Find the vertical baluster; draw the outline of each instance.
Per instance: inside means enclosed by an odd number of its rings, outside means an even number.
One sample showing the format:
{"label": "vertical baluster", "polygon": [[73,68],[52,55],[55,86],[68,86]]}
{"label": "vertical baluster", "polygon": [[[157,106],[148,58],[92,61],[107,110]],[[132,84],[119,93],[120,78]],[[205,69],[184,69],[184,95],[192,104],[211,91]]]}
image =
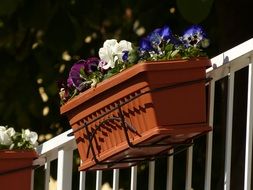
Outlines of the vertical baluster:
{"label": "vertical baluster", "polygon": [[[172,190],[173,180],[173,162],[174,156],[169,156],[167,160],[167,175],[166,186],[166,190]],[[172,149],[170,151],[169,149],[169,154],[171,154],[175,151]]]}
{"label": "vertical baluster", "polygon": [[231,159],[232,141],[232,135],[233,117],[233,108],[234,90],[234,75],[235,75],[234,71],[231,71],[230,73],[228,87],[228,94],[227,113],[226,132],[226,139],[225,158],[225,164],[224,183],[224,190],[230,190],[230,185],[231,167]]}
{"label": "vertical baluster", "polygon": [[131,185],[130,190],[136,190],[137,188],[137,166],[133,166],[132,168],[131,166]]}
{"label": "vertical baluster", "polygon": [[57,190],[71,190],[72,188],[72,175],[73,157],[73,151],[69,149],[60,149],[58,152],[58,158],[57,175]]}
{"label": "vertical baluster", "polygon": [[185,190],[191,190],[192,188],[191,189],[192,181],[192,170],[193,154],[193,146],[190,146],[187,150],[186,165],[186,175]]}
{"label": "vertical baluster", "polygon": [[47,160],[44,167],[45,169],[45,190],[49,190],[50,176],[50,168],[51,162]]}
{"label": "vertical baluster", "polygon": [[98,170],[97,172],[96,170],[96,190],[101,190],[102,182],[102,171]]}
{"label": "vertical baluster", "polygon": [[149,164],[149,173],[148,186],[148,190],[154,190],[154,186],[155,176],[155,161],[150,161]]}
{"label": "vertical baluster", "polygon": [[86,180],[86,172],[85,171],[81,171],[80,174],[79,189],[80,190],[85,190],[86,186],[85,188]]}
{"label": "vertical baluster", "polygon": [[251,188],[251,177],[252,159],[252,145],[253,119],[253,76],[253,67],[252,63],[249,64],[248,79],[248,88],[247,107],[247,114],[246,133],[246,139],[245,158],[245,163],[244,182],[244,190],[250,190]]}
{"label": "vertical baluster", "polygon": [[[206,145],[206,155],[205,172],[205,190],[210,190],[211,188],[211,174],[212,156],[212,149],[213,137],[213,133],[212,131],[207,134]],[[209,106],[209,124],[212,128],[213,126],[214,106],[215,90],[215,81],[211,81],[210,84],[210,88],[209,86],[210,91]]]}
{"label": "vertical baluster", "polygon": [[113,172],[113,190],[118,190],[119,188],[119,169],[114,169]]}

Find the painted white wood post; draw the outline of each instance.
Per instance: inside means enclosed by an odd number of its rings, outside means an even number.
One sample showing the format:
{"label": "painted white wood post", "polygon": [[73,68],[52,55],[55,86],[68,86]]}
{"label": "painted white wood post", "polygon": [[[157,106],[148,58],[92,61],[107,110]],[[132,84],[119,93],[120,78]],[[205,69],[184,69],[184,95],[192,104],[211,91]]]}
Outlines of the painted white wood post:
{"label": "painted white wood post", "polygon": [[72,176],[73,156],[73,152],[71,149],[65,148],[63,148],[58,151],[58,157],[57,176],[57,190],[71,190],[72,188]]}
{"label": "painted white wood post", "polygon": [[80,171],[80,177],[79,186],[79,190],[84,190],[87,188],[85,187],[86,181],[86,172],[84,171]]}
{"label": "painted white wood post", "polygon": [[246,137],[245,158],[245,162],[244,181],[244,190],[251,190],[251,172],[252,164],[252,146],[253,120],[253,77],[253,66],[251,62],[251,60],[249,60],[250,62],[248,70],[248,88],[247,107],[247,113],[246,132]]}
{"label": "painted white wood post", "polygon": [[233,118],[233,109],[234,91],[234,78],[235,74],[234,71],[231,71],[228,80],[228,96],[227,111],[227,115],[226,134],[226,139],[225,158],[224,185],[224,190],[230,190],[230,185],[231,167],[231,158],[232,140],[232,136]]}
{"label": "painted white wood post", "polygon": [[103,171],[99,170],[97,171],[96,172],[96,190],[101,190],[102,184],[102,172]]}
{"label": "painted white wood post", "polygon": [[187,149],[186,164],[186,177],[185,186],[185,190],[191,190],[192,188],[192,170],[193,154],[193,146],[191,146]]}
{"label": "painted white wood post", "polygon": [[44,169],[45,167],[45,190],[49,190],[50,176],[50,168],[51,162],[49,161],[48,160],[45,164]]}
{"label": "painted white wood post", "polygon": [[132,168],[131,166],[131,179],[130,190],[136,190],[137,188],[137,166],[133,166]]}
{"label": "painted white wood post", "polygon": [[[166,190],[172,190],[173,184],[173,164],[174,156],[170,156],[169,158],[168,156],[167,163],[167,179],[166,186]],[[171,149],[169,150],[169,154],[171,154],[175,151],[172,149]]]}
{"label": "painted white wood post", "polygon": [[154,190],[155,175],[155,161],[150,161],[149,164],[149,171],[148,186],[148,190]]}
{"label": "painted white wood post", "polygon": [[113,172],[113,190],[119,190],[119,169],[114,169]]}
{"label": "painted white wood post", "polygon": [[[206,190],[210,190],[211,188],[211,175],[212,157],[212,153],[213,135],[213,131],[212,131],[207,134],[206,145],[206,155],[205,172],[205,180],[204,189]],[[209,85],[210,90],[209,105],[209,125],[213,128],[214,107],[215,89],[215,82],[214,80],[210,82],[210,87]]]}

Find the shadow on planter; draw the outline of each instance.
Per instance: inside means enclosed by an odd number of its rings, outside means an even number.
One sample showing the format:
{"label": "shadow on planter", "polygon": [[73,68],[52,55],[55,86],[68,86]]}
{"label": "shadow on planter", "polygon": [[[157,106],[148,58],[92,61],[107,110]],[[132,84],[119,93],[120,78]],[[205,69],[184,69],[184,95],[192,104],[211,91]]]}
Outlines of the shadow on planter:
{"label": "shadow on planter", "polygon": [[207,113],[206,86],[206,68],[211,65],[210,60],[205,58],[200,59],[167,61],[162,61],[139,63],[128,69],[98,84],[96,88],[89,89],[71,100],[61,107],[61,113],[66,115],[73,130],[76,140],[79,153],[82,160],[82,163],[79,169],[82,170],[121,168],[132,166],[143,160],[151,160],[158,156],[163,156],[172,148],[184,148],[190,146],[193,139],[212,130],[208,125]]}

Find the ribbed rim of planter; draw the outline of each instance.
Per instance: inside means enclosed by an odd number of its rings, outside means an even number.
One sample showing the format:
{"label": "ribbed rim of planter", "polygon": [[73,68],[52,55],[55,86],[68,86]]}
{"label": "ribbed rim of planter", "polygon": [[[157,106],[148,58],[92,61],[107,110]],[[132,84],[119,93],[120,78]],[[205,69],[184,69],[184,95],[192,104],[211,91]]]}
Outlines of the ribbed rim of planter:
{"label": "ribbed rim of planter", "polygon": [[34,150],[0,150],[0,159],[14,158],[17,159],[30,158],[34,158],[34,159],[38,157],[38,155],[36,151]]}
{"label": "ribbed rim of planter", "polygon": [[[142,62],[135,65],[125,70],[124,71],[105,80],[100,83],[94,88],[89,89],[84,92],[81,93],[82,97],[79,96],[79,95],[75,97],[62,106],[60,108],[61,115],[80,105],[85,101],[86,101],[95,96],[107,90],[107,89],[117,85],[128,79],[129,79],[138,74],[143,72],[152,71],[169,70],[186,69],[202,67],[210,67],[211,65],[211,61],[206,57],[201,57],[199,58],[185,60],[179,59],[181,60],[174,60],[146,62]],[[163,64],[166,63],[169,62],[168,64]],[[117,78],[117,80],[113,79]]]}

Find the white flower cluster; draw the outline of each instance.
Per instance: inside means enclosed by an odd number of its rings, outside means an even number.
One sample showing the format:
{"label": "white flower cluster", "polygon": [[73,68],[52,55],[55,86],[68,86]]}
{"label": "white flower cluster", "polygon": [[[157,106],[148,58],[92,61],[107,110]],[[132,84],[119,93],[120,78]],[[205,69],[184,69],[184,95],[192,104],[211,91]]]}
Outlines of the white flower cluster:
{"label": "white flower cluster", "polygon": [[20,133],[15,131],[13,127],[8,128],[7,126],[0,126],[0,149],[30,149],[34,148],[38,145],[37,138],[38,140],[38,136],[36,132],[31,131],[28,129],[22,130],[22,132]]}
{"label": "white flower cluster", "polygon": [[[116,61],[123,61],[122,58],[124,54],[124,52],[128,52],[132,50],[132,46],[131,42],[125,41],[127,40],[122,40],[119,42],[116,41],[118,40],[112,39],[105,41],[102,48],[99,49],[99,56],[102,61],[99,66],[100,67],[106,70],[110,68],[114,68],[115,66]],[[103,64],[101,66],[101,63],[105,63]]]}

